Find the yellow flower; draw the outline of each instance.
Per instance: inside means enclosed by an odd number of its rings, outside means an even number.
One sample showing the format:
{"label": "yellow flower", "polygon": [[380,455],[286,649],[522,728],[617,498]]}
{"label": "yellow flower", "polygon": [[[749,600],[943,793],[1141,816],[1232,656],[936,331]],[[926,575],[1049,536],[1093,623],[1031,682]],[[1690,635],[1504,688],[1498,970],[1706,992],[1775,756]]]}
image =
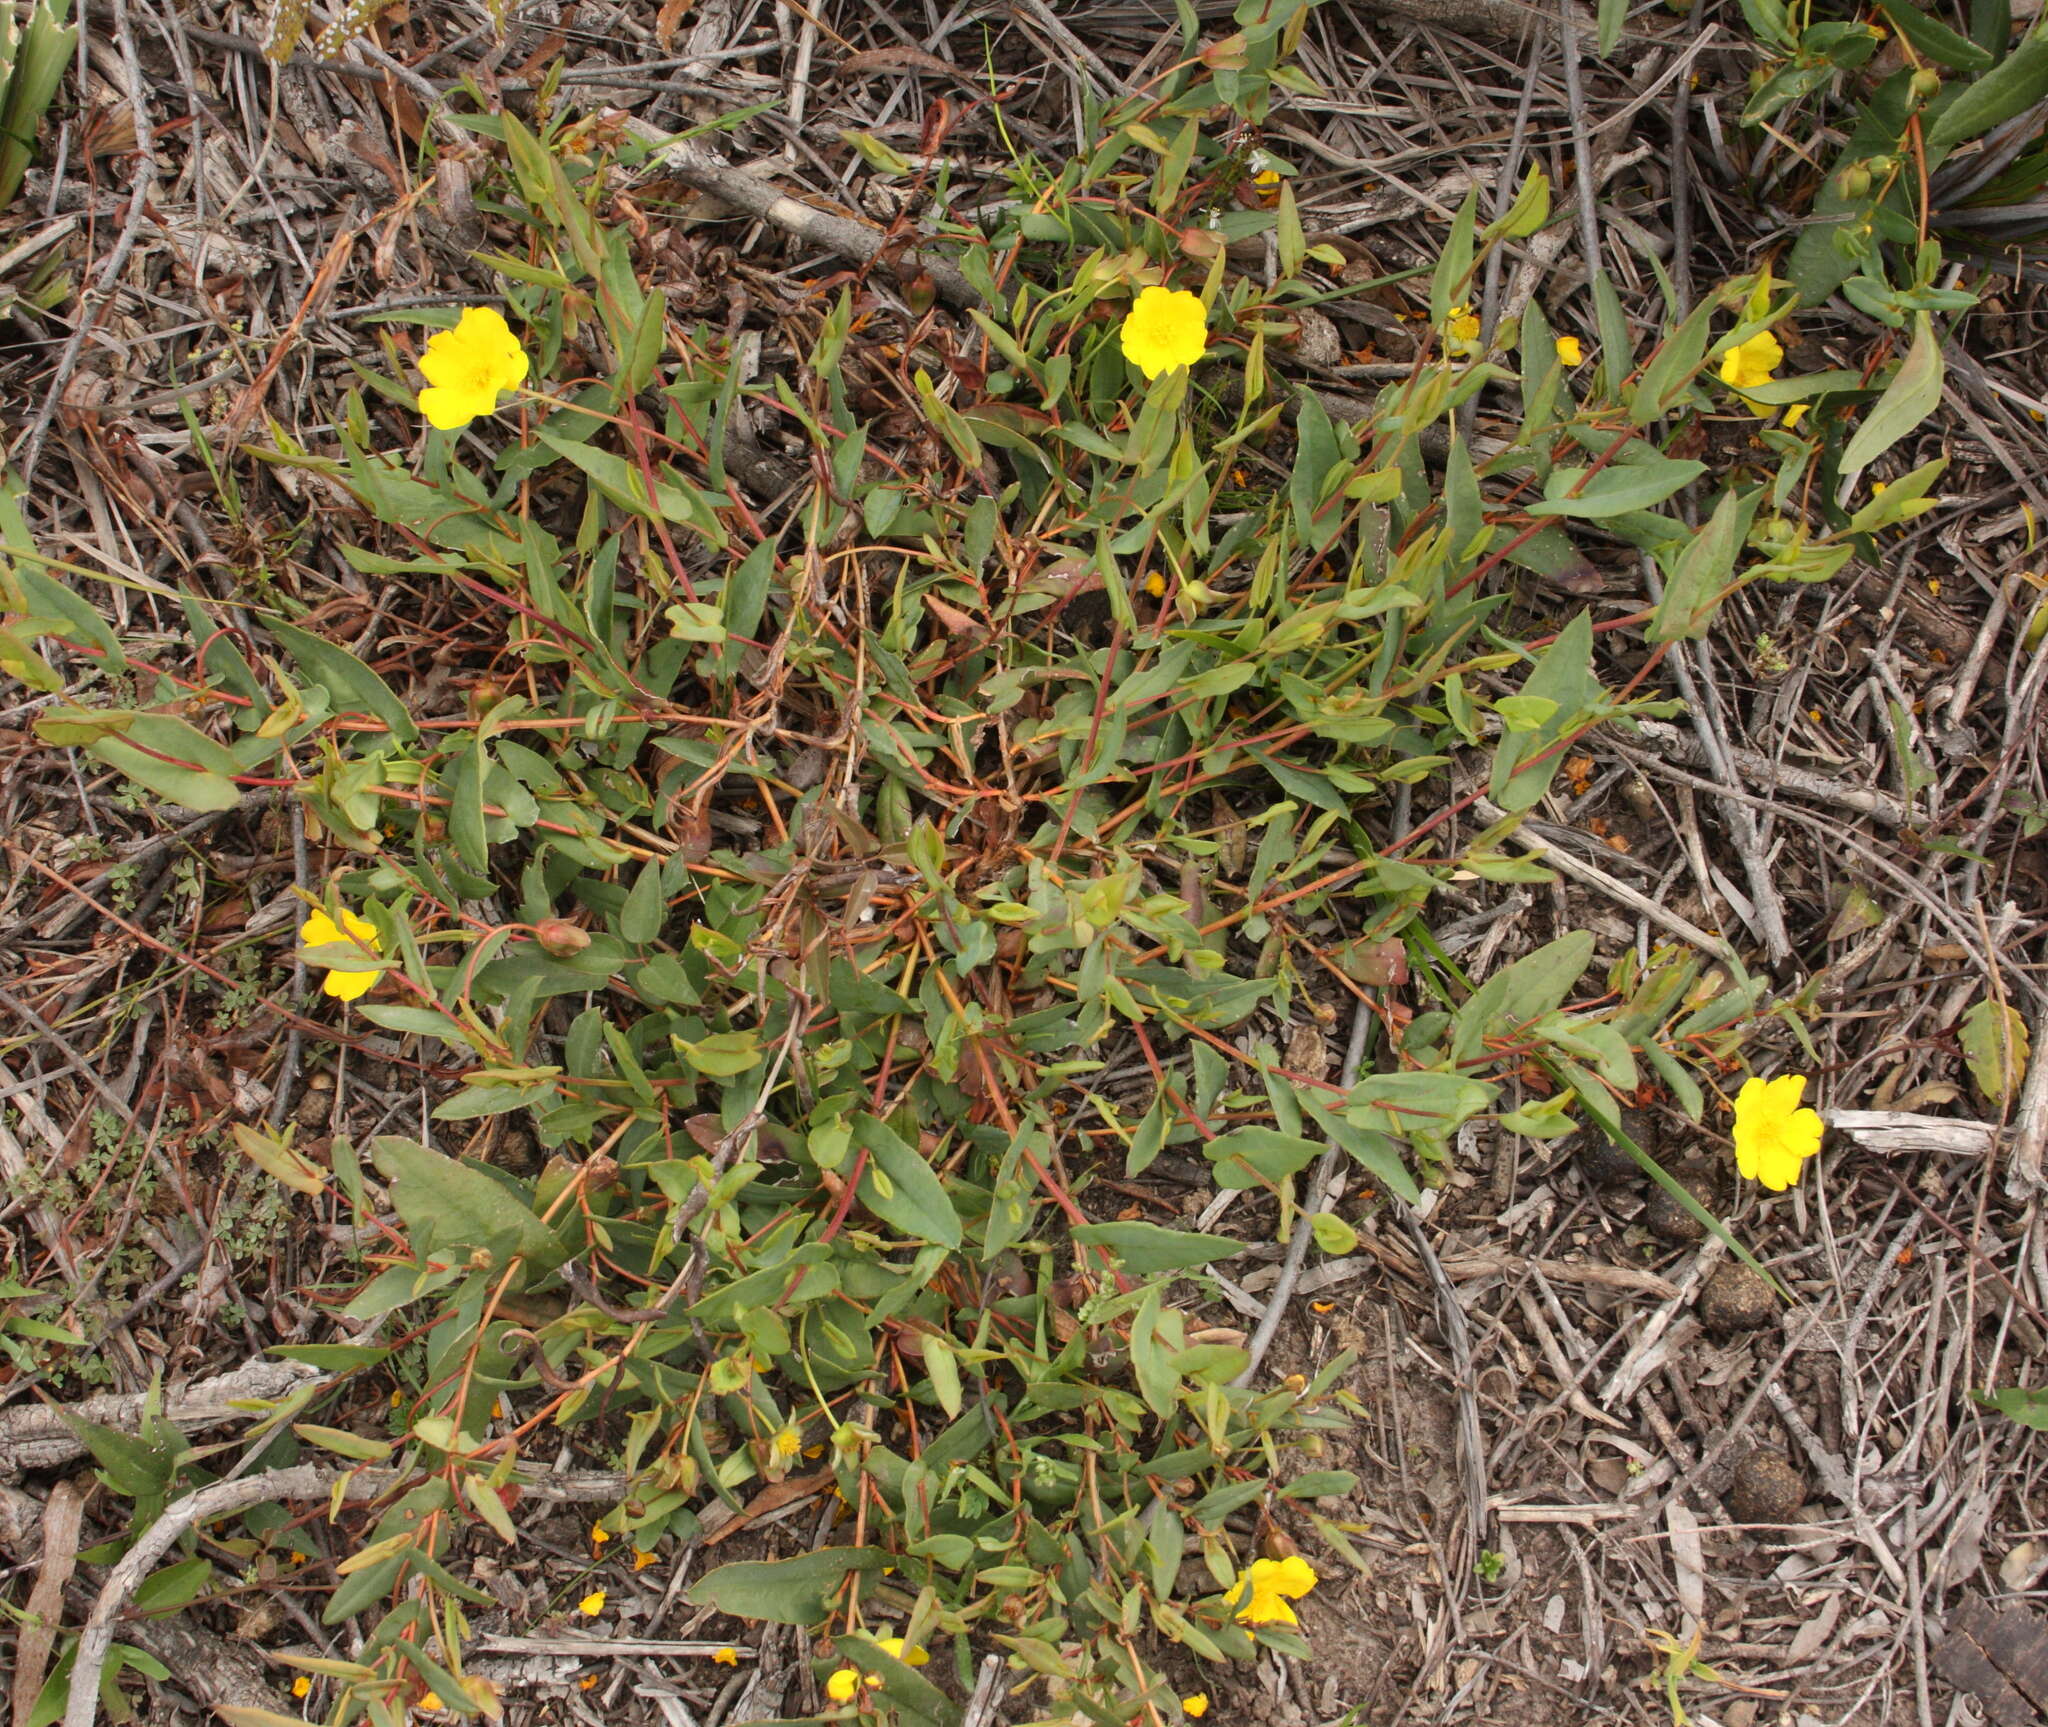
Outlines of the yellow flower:
{"label": "yellow flower", "polygon": [[311,1687],[310,1679],[303,1674],[293,1679],[291,1687],[291,1695],[297,1699],[303,1699],[309,1694]]}
{"label": "yellow flower", "polygon": [[418,1707],[422,1710],[430,1712],[438,1712],[444,1709],[445,1705],[436,1692],[429,1690],[423,1694],[419,1700]]}
{"label": "yellow flower", "polygon": [[[904,1639],[897,1637],[876,1639],[876,1646],[890,1656],[912,1667],[922,1666],[930,1662],[928,1652],[921,1648],[912,1648],[906,1653]],[[879,1684],[879,1679],[870,1681]]]}
{"label": "yellow flower", "polygon": [[1452,308],[1447,327],[1449,345],[1454,352],[1467,355],[1478,352],[1481,333],[1481,319],[1467,304]]}
{"label": "yellow flower", "polygon": [[1143,582],[1143,590],[1148,596],[1156,599],[1163,597],[1166,590],[1165,580],[1157,571],[1148,573]]}
{"label": "yellow flower", "polygon": [[791,1426],[783,1429],[775,1436],[774,1448],[778,1456],[785,1458],[796,1458],[802,1450],[801,1432],[796,1428]]}
{"label": "yellow flower", "polygon": [[740,1658],[739,1652],[736,1648],[729,1646],[716,1651],[711,1658],[715,1663],[730,1666],[736,1666]]}
{"label": "yellow flower", "polygon": [[1796,427],[1809,411],[1810,403],[1796,403],[1785,407],[1779,423],[1783,429],[1790,430]]}
{"label": "yellow flower", "polygon": [[653,1550],[637,1550],[633,1557],[632,1567],[635,1572],[642,1570],[656,1563],[658,1556]]}
{"label": "yellow flower", "polygon": [[1770,331],[1763,331],[1728,351],[1722,356],[1720,371],[1721,380],[1739,392],[1767,383],[1784,358],[1784,351],[1778,339]]}
{"label": "yellow flower", "polygon": [[1152,286],[1142,289],[1121,327],[1120,340],[1123,354],[1149,380],[1199,362],[1206,351],[1207,308],[1195,293]]}
{"label": "yellow flower", "polygon": [[1307,1560],[1296,1555],[1280,1560],[1256,1559],[1225,1599],[1239,1623],[1250,1625],[1274,1624],[1293,1625],[1299,1621],[1288,1601],[1306,1596],[1316,1585],[1319,1577]]}
{"label": "yellow flower", "polygon": [[[302,948],[321,948],[353,943],[371,956],[382,952],[375,926],[343,907],[340,928],[324,909],[311,911],[300,927],[299,936]],[[357,999],[372,988],[379,974],[375,965],[344,960],[323,962],[328,972],[322,984],[323,993],[345,1002]]]}
{"label": "yellow flower", "polygon": [[[862,1684],[872,1689],[882,1686],[883,1678],[879,1673],[861,1674],[855,1667],[845,1667],[837,1670],[828,1677],[825,1689],[830,1700],[842,1704],[851,1702]],[[901,1636],[875,1639],[875,1646],[884,1653],[912,1667],[923,1666],[929,1662],[929,1653],[920,1647],[906,1650],[905,1641]]]}
{"label": "yellow flower", "polygon": [[612,1539],[611,1534],[602,1527],[601,1523],[593,1523],[590,1532],[590,1539],[594,1546],[600,1547]]}
{"label": "yellow flower", "polygon": [[1583,363],[1584,353],[1581,341],[1575,336],[1566,335],[1555,338],[1554,345],[1556,356],[1561,363],[1568,367],[1575,367]]}
{"label": "yellow flower", "polygon": [[1206,1693],[1195,1693],[1182,1699],[1182,1709],[1185,1716],[1198,1719],[1207,1713],[1210,1701]]}
{"label": "yellow flower", "polygon": [[430,386],[419,393],[419,409],[437,429],[460,429],[477,417],[495,412],[500,391],[516,389],[528,375],[528,360],[500,313],[491,307],[466,307],[455,328],[438,331],[428,339],[418,367]]}
{"label": "yellow flower", "polygon": [[1825,1127],[1818,1113],[1799,1106],[1807,1081],[1804,1075],[1790,1074],[1768,1081],[1753,1076],[1739,1089],[1734,1106],[1733,1140],[1739,1172],[1773,1191],[1784,1191],[1796,1183],[1804,1160],[1818,1152]]}
{"label": "yellow flower", "polygon": [[578,1604],[578,1611],[586,1617],[595,1617],[603,1611],[607,1599],[604,1590],[597,1590],[585,1596]]}

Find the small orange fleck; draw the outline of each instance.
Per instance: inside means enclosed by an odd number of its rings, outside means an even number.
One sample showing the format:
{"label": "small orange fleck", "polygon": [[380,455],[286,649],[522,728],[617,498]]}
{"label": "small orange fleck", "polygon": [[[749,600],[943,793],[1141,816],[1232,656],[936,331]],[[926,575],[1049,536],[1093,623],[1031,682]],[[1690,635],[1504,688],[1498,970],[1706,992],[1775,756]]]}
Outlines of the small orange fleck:
{"label": "small orange fleck", "polygon": [[587,1617],[595,1617],[604,1611],[606,1596],[604,1590],[596,1590],[585,1596],[578,1604],[578,1612]]}
{"label": "small orange fleck", "polygon": [[633,1557],[632,1567],[635,1572],[643,1570],[657,1562],[658,1556],[653,1550],[636,1550]]}
{"label": "small orange fleck", "polygon": [[586,1691],[594,1688],[598,1682],[599,1677],[598,1673],[593,1672],[579,1678],[578,1682],[579,1688]]}
{"label": "small orange fleck", "polygon": [[1320,1314],[1333,1311],[1335,1302],[1311,1302],[1312,1310]]}
{"label": "small orange fleck", "polygon": [[300,1675],[293,1680],[291,1687],[291,1693],[294,1698],[303,1699],[310,1693],[311,1687],[310,1679],[304,1675]]}
{"label": "small orange fleck", "polygon": [[736,1666],[740,1658],[739,1652],[736,1648],[728,1646],[717,1651],[713,1654],[712,1659],[715,1663],[730,1666]]}
{"label": "small orange fleck", "polygon": [[590,1540],[594,1546],[600,1547],[612,1539],[611,1533],[603,1528],[602,1523],[593,1523],[590,1532]]}

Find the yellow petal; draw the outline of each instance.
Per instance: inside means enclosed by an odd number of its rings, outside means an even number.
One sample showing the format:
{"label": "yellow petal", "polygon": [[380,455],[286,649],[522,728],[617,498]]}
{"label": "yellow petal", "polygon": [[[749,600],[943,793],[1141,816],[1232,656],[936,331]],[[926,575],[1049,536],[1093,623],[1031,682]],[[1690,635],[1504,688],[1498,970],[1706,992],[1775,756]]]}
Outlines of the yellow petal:
{"label": "yellow petal", "polygon": [[604,1590],[597,1590],[585,1596],[578,1604],[578,1611],[586,1617],[595,1617],[603,1611],[606,1601],[606,1596]]}
{"label": "yellow petal", "polygon": [[1318,1584],[1319,1576],[1306,1559],[1298,1555],[1293,1555],[1275,1563],[1269,1578],[1270,1586],[1284,1596],[1298,1599],[1309,1593]]}
{"label": "yellow petal", "polygon": [[834,1671],[828,1678],[825,1686],[826,1694],[831,1701],[843,1705],[851,1702],[857,1694],[860,1676],[854,1668],[846,1667]]}
{"label": "yellow petal", "polygon": [[1560,336],[1555,339],[1554,346],[1557,357],[1562,364],[1571,367],[1575,367],[1583,363],[1584,353],[1582,344],[1577,336]]}
{"label": "yellow petal", "polygon": [[448,387],[431,387],[420,392],[419,403],[421,413],[436,429],[447,430],[461,429],[477,418],[495,412],[497,400],[496,388],[481,391]]}
{"label": "yellow petal", "polygon": [[1206,1693],[1196,1693],[1182,1698],[1182,1708],[1185,1716],[1198,1719],[1207,1713],[1209,1706],[1209,1699]]}
{"label": "yellow petal", "polygon": [[349,968],[336,968],[328,971],[322,982],[322,992],[335,999],[346,1002],[356,1000],[369,992],[375,985],[381,973],[373,970],[360,970]]}

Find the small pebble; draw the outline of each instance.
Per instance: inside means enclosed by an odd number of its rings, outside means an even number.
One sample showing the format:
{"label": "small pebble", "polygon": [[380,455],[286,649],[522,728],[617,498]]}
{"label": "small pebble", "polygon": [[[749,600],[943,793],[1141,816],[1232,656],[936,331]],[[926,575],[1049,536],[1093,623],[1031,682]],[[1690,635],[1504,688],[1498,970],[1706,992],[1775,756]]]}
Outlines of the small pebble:
{"label": "small pebble", "polygon": [[1748,1266],[1731,1260],[1720,1265],[1708,1279],[1698,1302],[1698,1315],[1709,1330],[1722,1335],[1764,1327],[1771,1322],[1780,1303],[1769,1283]]}
{"label": "small pebble", "polygon": [[1616,1187],[1640,1178],[1644,1172],[1633,1156],[1623,1147],[1589,1132],[1577,1155],[1578,1166],[1589,1183],[1597,1188]]}
{"label": "small pebble", "polygon": [[[1645,1171],[1628,1149],[1589,1130],[1578,1152],[1579,1166],[1590,1183],[1597,1187],[1612,1187],[1641,1179]],[[1662,1128],[1658,1115],[1648,1110],[1630,1108],[1622,1110],[1620,1119],[1622,1130],[1634,1143],[1654,1157],[1662,1147]]]}
{"label": "small pebble", "polygon": [[1735,1470],[1728,1497],[1729,1508],[1736,1521],[1743,1524],[1781,1524],[1789,1521],[1806,1502],[1806,1484],[1800,1472],[1783,1453],[1760,1449],[1751,1452]]}
{"label": "small pebble", "polygon": [[[1703,1239],[1707,1232],[1705,1226],[1659,1183],[1652,1188],[1644,1212],[1644,1219],[1649,1229],[1662,1240],[1679,1244],[1692,1243]],[[1716,1196],[1713,1183],[1701,1172],[1675,1172],[1675,1180],[1710,1212],[1714,1209]]]}

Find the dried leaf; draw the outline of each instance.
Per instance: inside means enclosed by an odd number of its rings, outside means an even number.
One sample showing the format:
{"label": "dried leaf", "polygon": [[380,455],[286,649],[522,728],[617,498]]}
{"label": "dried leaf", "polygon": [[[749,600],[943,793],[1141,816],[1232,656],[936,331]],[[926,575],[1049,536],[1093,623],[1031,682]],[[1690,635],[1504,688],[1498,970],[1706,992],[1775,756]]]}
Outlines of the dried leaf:
{"label": "dried leaf", "polygon": [[2024,1080],[2029,1054],[2029,1037],[2023,1017],[2007,1003],[1987,998],[1965,1012],[1959,1030],[1959,1041],[1973,1080],[1984,1097],[1996,1107],[2006,1107],[2016,1096]]}

